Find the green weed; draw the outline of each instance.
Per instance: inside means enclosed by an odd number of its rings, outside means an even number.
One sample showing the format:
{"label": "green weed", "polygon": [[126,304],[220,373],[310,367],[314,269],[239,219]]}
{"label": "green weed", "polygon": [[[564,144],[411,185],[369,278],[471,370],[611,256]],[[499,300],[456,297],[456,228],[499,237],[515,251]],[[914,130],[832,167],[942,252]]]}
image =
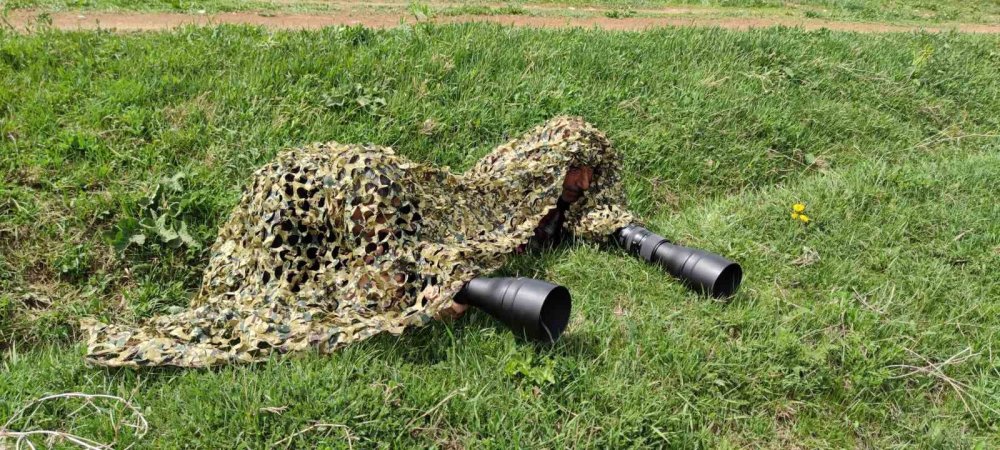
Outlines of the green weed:
{"label": "green weed", "polygon": [[617,19],[633,17],[636,14],[634,10],[622,10],[617,9],[613,10],[605,11],[605,16],[609,18]]}

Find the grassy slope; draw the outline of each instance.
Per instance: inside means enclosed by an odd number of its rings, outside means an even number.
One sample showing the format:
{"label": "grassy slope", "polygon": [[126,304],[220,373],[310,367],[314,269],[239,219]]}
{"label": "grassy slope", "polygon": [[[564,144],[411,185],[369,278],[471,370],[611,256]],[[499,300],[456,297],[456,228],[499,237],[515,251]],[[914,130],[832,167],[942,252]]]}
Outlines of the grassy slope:
{"label": "grassy slope", "polygon": [[[1000,261],[999,140],[1000,120],[997,37],[952,35],[869,35],[773,30],[744,33],[687,29],[638,34],[514,30],[490,26],[420,27],[383,32],[354,29],[277,33],[230,27],[130,35],[47,32],[30,36],[0,35],[0,341],[0,421],[32,397],[66,391],[106,392],[130,397],[146,408],[153,430],[144,443],[162,447],[231,443],[260,448],[316,421],[348,425],[358,444],[388,442],[410,445],[460,443],[490,446],[637,446],[657,444],[851,446],[1000,444],[1000,362],[993,355],[1000,322],[1000,283],[992,272]],[[462,169],[512,134],[559,113],[582,114],[606,131],[626,155],[631,201],[656,229],[681,241],[733,256],[749,273],[742,293],[727,305],[694,296],[660,272],[619,253],[583,244],[515,261],[506,271],[567,284],[576,301],[569,334],[552,350],[523,345],[483,314],[393,337],[379,337],[328,357],[312,355],[210,371],[109,371],[85,367],[74,328],[78,316],[96,314],[110,320],[137,320],[183,304],[199,283],[205,249],[251,171],[285,147],[320,140],[387,143],[411,158]],[[146,244],[116,253],[114,233],[148,214],[147,199],[163,178],[183,173],[182,191],[165,190],[160,205],[174,228],[184,222],[203,247],[173,249],[151,234]],[[66,408],[50,407],[38,412],[36,426],[71,426],[79,432],[111,441],[113,430],[99,421],[65,422]],[[941,371],[966,386],[961,397],[943,378],[892,367],[944,361],[968,348],[972,356]],[[339,429],[307,433],[296,442],[345,445]],[[815,223],[806,228],[788,218],[795,201],[806,201]],[[384,97],[386,106],[357,110],[336,105],[363,97]],[[261,407],[290,405],[281,416]],[[807,248],[819,254],[818,262],[802,258]]]}
{"label": "grassy slope", "polygon": [[[749,15],[774,15],[838,20],[928,23],[941,22],[973,22],[992,23],[1000,19],[1000,4],[995,0],[934,1],[918,0],[619,0],[531,0],[523,2],[508,2],[506,7],[496,7],[497,0],[468,0],[467,1],[423,2],[396,1],[396,6],[379,5],[377,9],[385,11],[416,11],[446,14],[560,14],[550,10],[533,10],[523,6],[571,6],[577,9],[562,12],[569,15],[594,14],[586,11],[585,7],[611,8],[612,17],[627,17],[638,13],[632,9],[684,6],[707,7],[701,14],[742,16]],[[269,0],[154,0],[141,1],[128,0],[9,0],[5,6],[12,8],[37,8],[49,10],[82,9],[196,12],[202,10],[210,12],[227,11],[256,11],[287,12],[310,11],[320,12],[341,10],[348,7],[342,4],[310,0],[273,1]],[[362,7],[364,2],[359,2],[355,7]]]}

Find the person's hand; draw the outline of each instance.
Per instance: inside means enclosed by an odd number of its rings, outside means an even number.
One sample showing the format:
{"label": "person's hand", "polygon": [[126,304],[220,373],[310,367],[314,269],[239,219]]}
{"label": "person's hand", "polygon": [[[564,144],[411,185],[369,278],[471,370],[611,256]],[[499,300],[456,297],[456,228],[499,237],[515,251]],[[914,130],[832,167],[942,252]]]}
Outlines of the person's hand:
{"label": "person's hand", "polygon": [[468,308],[468,305],[463,304],[456,302],[452,302],[452,305],[449,307],[441,309],[436,315],[437,319],[442,320],[455,320],[461,317],[465,313]]}

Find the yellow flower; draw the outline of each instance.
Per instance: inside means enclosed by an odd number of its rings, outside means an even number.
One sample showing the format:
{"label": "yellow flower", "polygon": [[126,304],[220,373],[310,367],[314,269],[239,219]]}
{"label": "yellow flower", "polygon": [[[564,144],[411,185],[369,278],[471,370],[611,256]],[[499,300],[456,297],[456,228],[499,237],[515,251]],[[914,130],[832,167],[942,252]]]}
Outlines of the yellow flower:
{"label": "yellow flower", "polygon": [[800,215],[799,213],[793,212],[791,214],[792,219],[799,219]]}
{"label": "yellow flower", "polygon": [[799,214],[799,220],[800,220],[804,223],[809,223],[811,219],[806,215],[804,214]]}
{"label": "yellow flower", "polygon": [[806,206],[802,203],[797,203],[792,206],[793,210],[797,213],[801,213],[805,210]]}

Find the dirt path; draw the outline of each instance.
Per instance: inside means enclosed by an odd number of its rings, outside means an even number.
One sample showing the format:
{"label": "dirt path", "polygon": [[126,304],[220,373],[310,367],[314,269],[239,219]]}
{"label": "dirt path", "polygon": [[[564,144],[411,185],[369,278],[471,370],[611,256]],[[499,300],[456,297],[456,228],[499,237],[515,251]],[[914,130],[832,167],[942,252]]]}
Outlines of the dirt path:
{"label": "dirt path", "polygon": [[[935,25],[931,26],[829,21],[824,20],[775,17],[748,18],[702,17],[688,14],[683,16],[638,17],[615,19],[601,16],[587,17],[568,17],[513,15],[466,15],[437,17],[426,20],[435,23],[487,22],[516,26],[543,28],[596,28],[608,30],[640,30],[663,27],[717,27],[742,30],[779,26],[796,27],[808,30],[824,29],[863,32],[902,32],[923,30],[933,32],[956,30],[971,33],[1000,33],[1000,24],[979,24],[957,23]],[[417,22],[412,15],[404,13],[343,11],[330,13],[268,14],[246,12],[236,13],[201,14],[106,12],[64,12],[50,13],[53,28],[70,30],[84,30],[107,29],[122,31],[161,30],[187,25],[241,24],[258,25],[274,29],[313,29],[338,25],[361,25],[378,28],[386,28]],[[11,12],[8,22],[17,29],[26,30],[38,19],[38,11],[21,11]]]}

